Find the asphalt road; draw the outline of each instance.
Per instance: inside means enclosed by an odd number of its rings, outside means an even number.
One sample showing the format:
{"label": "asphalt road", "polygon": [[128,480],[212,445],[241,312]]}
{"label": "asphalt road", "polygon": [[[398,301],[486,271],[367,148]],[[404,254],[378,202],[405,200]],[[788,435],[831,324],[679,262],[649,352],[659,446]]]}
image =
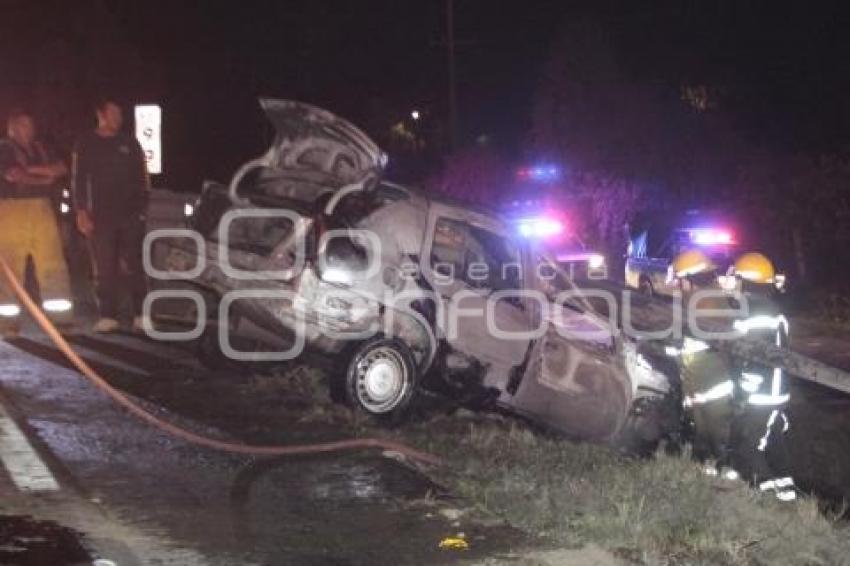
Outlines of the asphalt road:
{"label": "asphalt road", "polygon": [[[5,524],[12,533],[0,541],[0,564],[78,564],[71,549],[66,562],[28,562],[26,545],[8,544],[16,528],[19,539],[30,540],[16,526],[27,514],[86,534],[78,539],[90,555],[124,564],[440,564],[503,554],[522,542],[523,536],[506,526],[458,518],[457,507],[462,503],[441,497],[439,489],[412,470],[376,452],[262,460],[190,446],[130,417],[68,366],[46,338],[34,333],[0,343],[0,428],[8,441],[8,430],[20,430],[15,447],[0,443],[0,455],[6,471],[0,471],[0,537]],[[259,443],[292,443],[349,436],[350,432],[322,423],[297,421],[298,404],[264,378],[204,370],[185,350],[157,345],[137,336],[71,336],[80,353],[112,382],[134,395],[159,414],[198,432]],[[463,531],[472,548],[462,554],[437,548],[441,539]]]}

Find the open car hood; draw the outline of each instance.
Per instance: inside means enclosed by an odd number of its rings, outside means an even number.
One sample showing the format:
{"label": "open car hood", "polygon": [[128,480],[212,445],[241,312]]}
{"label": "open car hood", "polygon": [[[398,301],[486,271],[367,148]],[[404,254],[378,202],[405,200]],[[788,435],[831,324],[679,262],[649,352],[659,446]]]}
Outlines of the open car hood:
{"label": "open car hood", "polygon": [[276,136],[265,157],[267,166],[291,174],[302,174],[331,188],[337,188],[359,182],[370,176],[380,176],[387,162],[386,154],[363,132],[351,123],[323,109],[295,101],[264,98],[259,103],[276,130]]}

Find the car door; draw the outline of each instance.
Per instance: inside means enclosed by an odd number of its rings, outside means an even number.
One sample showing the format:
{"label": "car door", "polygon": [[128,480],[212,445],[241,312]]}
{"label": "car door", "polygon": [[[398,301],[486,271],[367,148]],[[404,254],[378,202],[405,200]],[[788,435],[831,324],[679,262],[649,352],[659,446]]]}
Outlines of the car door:
{"label": "car door", "polygon": [[450,348],[478,361],[485,370],[484,385],[505,390],[513,368],[523,366],[529,349],[530,310],[527,299],[522,297],[524,264],[521,249],[509,238],[506,230],[497,222],[485,216],[454,207],[432,203],[421,271],[441,302],[442,312],[441,325],[446,343]]}
{"label": "car door", "polygon": [[671,276],[671,266],[676,248],[676,241],[675,236],[666,231],[657,230],[650,230],[649,249],[651,255],[648,259],[648,271],[653,290],[658,294],[669,295],[677,289]]}
{"label": "car door", "polygon": [[631,400],[631,385],[623,366],[619,361],[617,344],[612,325],[595,311],[591,302],[561,273],[553,279],[536,278],[539,287],[551,301],[543,317],[547,331],[533,350],[532,362],[514,394],[504,403],[512,409],[575,437],[597,440],[606,440],[618,432],[626,418]]}
{"label": "car door", "polygon": [[648,272],[650,261],[647,257],[647,247],[648,231],[644,230],[634,235],[630,240],[627,251],[627,255],[625,269],[625,284],[637,290],[640,286],[641,275]]}

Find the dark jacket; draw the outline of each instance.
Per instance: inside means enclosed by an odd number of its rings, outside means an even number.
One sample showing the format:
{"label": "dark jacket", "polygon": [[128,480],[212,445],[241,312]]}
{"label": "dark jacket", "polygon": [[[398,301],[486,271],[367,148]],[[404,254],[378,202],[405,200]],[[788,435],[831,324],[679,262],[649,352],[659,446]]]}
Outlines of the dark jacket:
{"label": "dark jacket", "polygon": [[147,178],[145,161],[142,149],[135,139],[123,133],[110,137],[103,137],[94,132],[89,132],[79,138],[74,148],[72,166],[72,199],[76,208],[89,210],[100,222],[108,221],[123,222],[130,216],[137,217],[145,212],[147,204]]}

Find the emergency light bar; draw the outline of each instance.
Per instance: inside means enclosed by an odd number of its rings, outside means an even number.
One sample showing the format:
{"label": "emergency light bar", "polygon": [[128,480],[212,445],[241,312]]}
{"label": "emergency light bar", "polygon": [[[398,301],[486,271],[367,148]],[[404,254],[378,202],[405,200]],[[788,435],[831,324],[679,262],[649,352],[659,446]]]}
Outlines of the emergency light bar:
{"label": "emergency light bar", "polygon": [[734,238],[731,232],[727,230],[711,228],[698,228],[688,230],[691,240],[694,244],[702,246],[725,245],[731,245],[735,243]]}
{"label": "emergency light bar", "polygon": [[560,177],[560,170],[558,167],[551,165],[540,165],[542,166],[527,167],[521,168],[517,170],[517,175],[518,179],[542,182],[550,182],[557,181]]}
{"label": "emergency light bar", "polygon": [[592,269],[598,269],[604,266],[606,261],[604,256],[600,254],[592,252],[577,252],[575,253],[562,253],[557,255],[556,259],[560,262],[570,263],[587,262],[589,267]]}
{"label": "emergency light bar", "polygon": [[517,222],[517,230],[520,235],[527,238],[544,238],[557,235],[563,232],[564,228],[563,223],[556,219],[543,217],[536,217],[522,219]]}

